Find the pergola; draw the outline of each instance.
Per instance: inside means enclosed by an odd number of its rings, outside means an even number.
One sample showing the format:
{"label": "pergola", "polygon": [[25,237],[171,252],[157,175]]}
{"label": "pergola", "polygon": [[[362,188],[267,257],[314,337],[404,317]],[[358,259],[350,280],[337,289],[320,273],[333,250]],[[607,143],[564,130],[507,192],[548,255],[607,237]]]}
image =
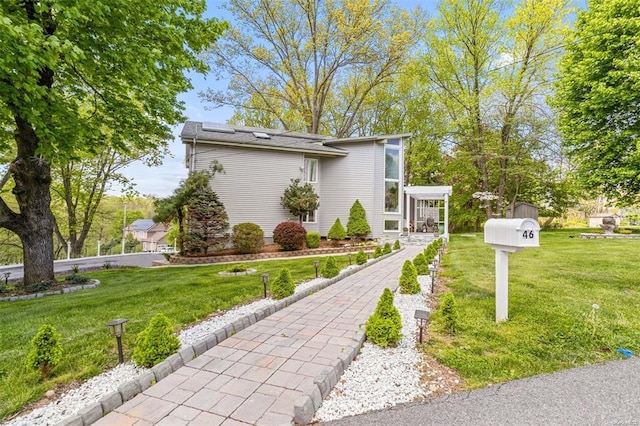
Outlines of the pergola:
{"label": "pergola", "polygon": [[[411,199],[418,200],[444,200],[444,228],[443,236],[447,239],[449,238],[448,227],[449,227],[448,212],[449,197],[452,193],[452,186],[406,186],[404,189],[406,203],[405,218],[408,230],[411,219]],[[416,215],[415,207],[412,215]]]}

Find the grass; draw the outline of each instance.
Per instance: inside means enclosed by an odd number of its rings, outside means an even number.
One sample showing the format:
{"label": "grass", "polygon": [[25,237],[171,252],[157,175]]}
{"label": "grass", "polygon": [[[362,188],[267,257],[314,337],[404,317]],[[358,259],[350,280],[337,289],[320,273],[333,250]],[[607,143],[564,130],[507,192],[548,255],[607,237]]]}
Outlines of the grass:
{"label": "grass", "polygon": [[[231,265],[222,265],[144,269],[113,269],[84,275],[100,280],[101,285],[96,288],[68,294],[18,302],[3,302],[0,306],[0,420],[5,419],[29,403],[37,400],[49,389],[90,378],[117,364],[116,343],[105,324],[112,319],[128,318],[127,331],[123,338],[125,359],[129,359],[138,333],[144,329],[153,315],[163,312],[176,326],[176,331],[201,321],[216,311],[229,309],[262,297],[263,287],[260,274],[269,272],[273,280],[283,266],[290,270],[296,284],[315,277],[314,259],[325,263],[325,258],[304,258],[250,263],[258,270],[254,275],[232,276],[219,276],[218,272],[227,270]],[[62,336],[63,361],[52,370],[50,379],[43,383],[38,373],[27,368],[25,362],[32,338],[43,323],[52,324]],[[347,256],[336,256],[340,269],[348,264]]]}
{"label": "grass", "polygon": [[451,278],[448,286],[453,292],[460,311],[460,319],[456,334],[451,336],[444,331],[442,316],[434,314],[431,330],[433,337],[424,348],[442,363],[457,370],[471,389],[490,384],[622,357],[615,349],[624,348],[640,352],[640,278],[637,271],[640,257],[640,241],[607,239],[590,240],[580,239],[575,229],[540,233],[540,248],[526,248],[522,253],[509,254],[509,321],[495,324],[495,298],[494,252],[481,236],[453,236],[443,263],[445,277]]}

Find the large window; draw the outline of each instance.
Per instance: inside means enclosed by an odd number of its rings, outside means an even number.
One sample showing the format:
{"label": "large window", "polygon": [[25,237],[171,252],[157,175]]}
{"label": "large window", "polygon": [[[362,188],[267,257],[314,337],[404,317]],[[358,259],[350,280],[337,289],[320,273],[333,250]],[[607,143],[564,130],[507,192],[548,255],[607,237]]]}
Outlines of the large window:
{"label": "large window", "polygon": [[318,159],[305,159],[304,170],[305,168],[305,181],[311,183],[318,183]]}
{"label": "large window", "polygon": [[385,206],[384,211],[387,213],[399,213],[400,197],[400,142],[396,139],[390,139],[385,144]]}
{"label": "large window", "polygon": [[384,231],[399,231],[399,221],[397,220],[385,220],[384,223]]}

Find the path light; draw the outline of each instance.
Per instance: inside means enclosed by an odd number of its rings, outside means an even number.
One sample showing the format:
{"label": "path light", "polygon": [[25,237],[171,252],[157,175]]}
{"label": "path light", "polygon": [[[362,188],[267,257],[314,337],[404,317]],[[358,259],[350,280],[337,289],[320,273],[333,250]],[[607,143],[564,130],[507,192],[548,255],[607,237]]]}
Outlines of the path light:
{"label": "path light", "polygon": [[315,277],[318,278],[318,270],[320,263],[320,261],[316,260],[313,262],[315,269]]}
{"label": "path light", "polygon": [[423,330],[426,326],[428,323],[430,315],[430,312],[426,310],[422,310],[419,309],[415,310],[414,318],[416,319],[417,327],[418,325],[420,331],[419,334],[419,342],[422,343],[423,341]]}
{"label": "path light", "polygon": [[270,274],[268,273],[262,273],[261,276],[264,289],[264,298],[268,297],[267,296],[267,285],[269,280]]}
{"label": "path light", "polygon": [[8,280],[11,274],[11,272],[6,272],[4,273],[5,283],[5,287],[8,283]]}
{"label": "path light", "polygon": [[106,324],[110,329],[113,336],[115,336],[117,341],[118,355],[119,362],[120,364],[124,362],[123,355],[123,351],[121,337],[126,332],[125,323],[129,320],[122,318],[113,320]]}
{"label": "path light", "polygon": [[429,270],[431,278],[431,293],[435,292],[434,291],[435,285],[435,280],[437,271],[437,267],[434,265],[429,265]]}
{"label": "path light", "polygon": [[347,254],[348,256],[349,265],[353,264],[352,263],[352,254],[350,253]]}

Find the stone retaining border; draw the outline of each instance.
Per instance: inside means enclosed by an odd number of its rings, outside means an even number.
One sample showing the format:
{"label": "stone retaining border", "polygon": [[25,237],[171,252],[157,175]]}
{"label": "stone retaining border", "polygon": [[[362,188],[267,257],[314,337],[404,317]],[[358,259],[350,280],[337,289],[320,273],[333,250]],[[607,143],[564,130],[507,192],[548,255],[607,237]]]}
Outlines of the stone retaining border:
{"label": "stone retaining border", "polygon": [[47,291],[25,295],[5,297],[6,298],[0,298],[0,302],[10,302],[24,300],[29,300],[43,297],[53,295],[57,295],[70,293],[86,289],[96,288],[100,283],[98,280],[94,279],[90,280],[89,284],[79,285],[64,288],[60,290]]}
{"label": "stone retaining border", "polygon": [[[402,248],[375,259],[371,259],[365,264],[359,265],[342,272],[337,276],[286,298],[282,299],[271,305],[244,316],[223,328],[212,333],[207,337],[190,345],[184,347],[137,378],[119,386],[117,390],[104,396],[96,403],[90,405],[81,410],[76,414],[57,423],[56,426],[88,426],[95,422],[132,398],[147,389],[226,339],[245,328],[304,298],[321,290],[361,270],[403,250]],[[358,353],[365,340],[364,333],[360,339],[354,339],[355,347],[350,353],[342,354],[332,368],[327,368],[325,372],[314,379],[315,386],[310,395],[301,395],[294,403],[295,423],[308,423],[312,420],[324,397],[329,393],[343,373]]]}

